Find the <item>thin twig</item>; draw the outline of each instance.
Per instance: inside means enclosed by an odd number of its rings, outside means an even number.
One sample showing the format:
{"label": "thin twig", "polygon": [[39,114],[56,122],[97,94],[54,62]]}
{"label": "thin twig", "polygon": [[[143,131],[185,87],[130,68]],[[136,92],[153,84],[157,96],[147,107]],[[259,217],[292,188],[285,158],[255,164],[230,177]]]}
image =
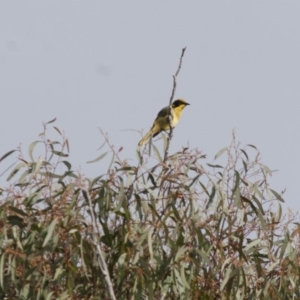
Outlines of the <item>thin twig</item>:
{"label": "thin twig", "polygon": [[179,74],[182,64],[183,57],[186,49],[186,47],[182,49],[182,51],[179,63],[178,68],[175,74],[174,76],[173,74],[173,87],[169,103],[169,122],[170,130],[168,135],[166,148],[165,151],[164,158],[163,162],[166,162],[168,155],[169,148],[171,137],[172,139],[173,131],[173,127],[171,126],[172,122],[172,118],[173,118],[171,114],[172,105],[174,98],[177,85],[176,79]]}
{"label": "thin twig", "polygon": [[97,252],[97,260],[103,275],[104,275],[105,280],[108,290],[109,295],[111,300],[116,300],[116,297],[113,289],[113,285],[110,277],[107,265],[104,258],[102,254],[102,251],[100,247],[100,231],[98,225],[97,225],[95,216],[94,211],[92,205],[92,201],[88,191],[86,189],[82,189],[82,191],[86,196],[88,200],[89,207],[90,209],[92,221],[92,227],[93,229],[92,240]]}

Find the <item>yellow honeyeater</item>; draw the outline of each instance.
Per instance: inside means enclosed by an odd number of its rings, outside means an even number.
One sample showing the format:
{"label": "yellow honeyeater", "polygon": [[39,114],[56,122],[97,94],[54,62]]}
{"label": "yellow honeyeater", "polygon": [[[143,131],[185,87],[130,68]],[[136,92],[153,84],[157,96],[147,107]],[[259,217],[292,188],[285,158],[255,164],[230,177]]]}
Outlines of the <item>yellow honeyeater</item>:
{"label": "yellow honeyeater", "polygon": [[[160,110],[154,122],[152,127],[148,133],[142,138],[138,145],[141,146],[146,144],[151,137],[154,137],[160,133],[160,132],[165,131],[170,129],[169,112],[169,105],[161,110]],[[185,107],[186,106],[191,104],[187,103],[184,99],[178,99],[172,103],[171,108],[171,127],[175,127],[179,120],[181,116],[182,112]]]}

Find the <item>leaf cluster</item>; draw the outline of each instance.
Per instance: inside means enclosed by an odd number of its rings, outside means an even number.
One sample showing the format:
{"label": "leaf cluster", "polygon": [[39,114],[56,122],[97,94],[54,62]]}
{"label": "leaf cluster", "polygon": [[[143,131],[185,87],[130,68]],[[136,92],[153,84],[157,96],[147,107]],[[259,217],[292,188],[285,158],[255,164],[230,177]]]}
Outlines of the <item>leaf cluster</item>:
{"label": "leaf cluster", "polygon": [[[207,299],[300,299],[299,282],[299,224],[291,222],[295,216],[282,214],[283,193],[270,188],[269,179],[273,172],[261,162],[259,151],[253,145],[241,146],[234,137],[230,145],[217,153],[214,163],[206,163],[206,157],[197,149],[185,148],[164,160],[153,144],[154,157],[150,157],[149,153],[137,151],[138,162],[134,165],[120,158],[120,151],[115,151],[105,136],[112,160],[106,173],[90,179],[75,171],[68,160],[69,144],[63,133],[55,127],[60,141],[53,141],[46,137],[48,124],[45,124],[40,140],[31,144],[27,160],[19,150],[18,161],[7,177],[10,186],[0,188],[0,299],[114,299]],[[36,159],[34,153],[38,144],[42,145],[44,150]],[[12,150],[2,156],[0,163],[16,152]],[[101,154],[94,162],[102,162],[105,155]]]}

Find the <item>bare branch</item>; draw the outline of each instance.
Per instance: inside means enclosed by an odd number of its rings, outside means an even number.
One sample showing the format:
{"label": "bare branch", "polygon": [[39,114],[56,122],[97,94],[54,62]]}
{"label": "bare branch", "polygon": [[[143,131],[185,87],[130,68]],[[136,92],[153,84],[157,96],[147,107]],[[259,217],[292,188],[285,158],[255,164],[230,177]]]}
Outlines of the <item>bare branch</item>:
{"label": "bare branch", "polygon": [[116,300],[111,279],[109,273],[107,265],[104,258],[102,254],[102,251],[100,247],[100,231],[97,223],[92,205],[92,201],[88,191],[86,189],[82,189],[82,191],[85,195],[89,205],[92,221],[93,234],[92,235],[92,240],[95,247],[98,255],[97,257],[98,263],[102,272],[104,276],[110,298],[110,299],[115,300]]}
{"label": "bare branch", "polygon": [[169,103],[169,122],[170,130],[168,135],[166,149],[165,148],[164,160],[162,161],[166,162],[168,155],[169,148],[171,137],[172,139],[173,131],[173,127],[171,126],[172,122],[171,108],[174,98],[177,85],[177,76],[178,76],[181,69],[183,58],[186,48],[186,47],[182,49],[182,51],[179,63],[178,68],[175,74],[174,76],[173,74],[173,87]]}

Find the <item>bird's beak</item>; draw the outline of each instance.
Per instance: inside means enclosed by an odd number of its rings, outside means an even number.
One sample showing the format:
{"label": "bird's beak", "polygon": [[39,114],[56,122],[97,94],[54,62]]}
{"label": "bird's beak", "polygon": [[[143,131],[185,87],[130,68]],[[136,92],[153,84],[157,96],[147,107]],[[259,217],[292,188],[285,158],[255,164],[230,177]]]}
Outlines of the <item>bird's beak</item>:
{"label": "bird's beak", "polygon": [[188,103],[186,103],[186,105],[191,105]]}

